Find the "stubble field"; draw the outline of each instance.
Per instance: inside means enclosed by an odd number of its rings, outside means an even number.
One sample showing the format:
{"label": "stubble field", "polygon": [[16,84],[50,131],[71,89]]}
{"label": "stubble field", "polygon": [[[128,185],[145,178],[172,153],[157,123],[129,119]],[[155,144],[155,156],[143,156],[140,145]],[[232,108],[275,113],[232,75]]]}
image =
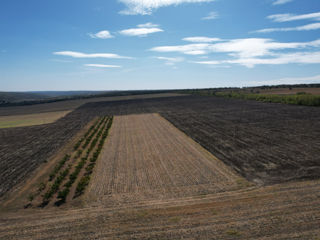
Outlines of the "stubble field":
{"label": "stubble field", "polygon": [[141,114],[137,115],[130,115],[116,116],[114,119],[114,124],[104,148],[100,159],[95,169],[94,175],[87,191],[88,197],[88,204],[98,201],[106,205],[117,205],[127,202],[131,203],[148,200],[157,200],[201,195],[239,189],[250,185],[246,180],[236,174],[222,162],[213,156],[208,152],[157,114]]}
{"label": "stubble field", "polygon": [[[0,152],[1,176],[0,189],[4,195],[0,203],[0,239],[183,239],[320,239],[320,160],[320,108],[265,103],[210,97],[181,96],[164,98],[125,100],[85,104],[58,121],[48,125],[0,130]],[[83,195],[75,200],[69,198],[66,204],[59,207],[51,203],[44,208],[38,207],[23,208],[22,201],[13,202],[9,209],[2,205],[4,199],[15,195],[15,190],[19,192],[18,186],[30,185],[31,177],[41,170],[47,179],[54,161],[60,160],[51,156],[64,155],[69,148],[64,149],[66,143],[74,145],[98,116],[115,116],[109,134],[93,169],[90,181]],[[28,195],[28,187],[25,192],[18,196]]]}

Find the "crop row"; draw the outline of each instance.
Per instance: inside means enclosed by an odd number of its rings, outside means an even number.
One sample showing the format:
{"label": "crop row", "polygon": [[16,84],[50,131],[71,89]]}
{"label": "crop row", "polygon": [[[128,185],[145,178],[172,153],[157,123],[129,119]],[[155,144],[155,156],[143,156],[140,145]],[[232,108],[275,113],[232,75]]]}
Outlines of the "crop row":
{"label": "crop row", "polygon": [[103,123],[106,119],[106,117],[103,117],[98,124],[98,125],[89,136],[87,136],[85,140],[83,146],[82,144],[82,149],[85,149],[91,141],[94,136],[100,128]]}
{"label": "crop row", "polygon": [[[88,148],[84,157],[81,158],[81,160],[76,166],[73,172],[69,175],[69,179],[65,185],[64,186],[63,190],[59,191],[58,196],[59,202],[60,204],[65,202],[67,197],[69,194],[72,186],[76,180],[81,171],[86,164],[88,159],[91,152],[95,147],[98,141],[102,134],[102,138],[99,140],[101,141],[105,135],[106,134],[103,134],[108,128],[109,125],[111,120],[108,118],[103,118],[103,122],[100,122],[99,127],[102,123],[102,126],[95,136]],[[90,159],[90,163],[94,158],[96,161],[97,157],[96,151],[95,151]],[[80,181],[78,185],[80,184],[81,186],[83,179],[80,179]],[[94,137],[90,135],[89,137],[91,138]],[[77,191],[76,190],[76,194],[79,195]],[[100,145],[101,144],[99,144],[98,149]]]}
{"label": "crop row", "polygon": [[[84,135],[77,143],[73,149],[74,150],[72,154],[66,154],[57,164],[49,175],[48,183],[49,182],[53,181],[53,183],[47,187],[47,184],[41,183],[37,192],[36,195],[42,193],[40,192],[45,191],[42,197],[42,202],[40,206],[46,206],[50,201],[54,194],[58,192],[61,184],[65,181],[66,177],[70,174],[72,167],[72,163],[70,163],[65,167],[66,163],[70,160],[73,154],[74,162],[82,155],[83,149],[78,149],[85,140],[84,146],[89,139],[91,140],[101,127],[103,123],[107,124],[106,117],[96,121]],[[31,195],[28,197],[31,203],[35,195]],[[84,158],[88,158],[89,153],[87,150],[87,154]],[[82,157],[80,163],[84,161]],[[73,177],[72,173],[69,177]]]}
{"label": "crop row", "polygon": [[93,169],[100,154],[105,141],[108,135],[113,122],[113,117],[111,117],[104,132],[103,133],[102,137],[99,142],[98,146],[90,159],[90,163],[89,164],[86,168],[86,171],[82,178],[80,180],[77,186],[75,196],[76,197],[82,194],[83,194],[84,191],[86,187],[89,184],[91,173],[92,175]]}
{"label": "crop row", "polygon": [[83,137],[79,139],[79,140],[74,146],[74,150],[77,150],[80,146],[82,143],[93,130],[97,125],[99,121],[100,120],[96,120],[95,122],[88,130],[84,135]]}
{"label": "crop row", "polygon": [[[74,151],[76,151],[77,149],[77,153],[76,158],[80,156],[82,152],[83,151],[78,149],[82,142],[83,142],[92,131],[99,126],[98,124],[99,120],[96,120],[95,122],[84,135],[75,145],[74,147]],[[62,160],[61,159],[50,174],[49,177],[49,181],[52,181],[55,177],[56,175],[65,164],[70,158],[70,155],[66,154]],[[99,122],[102,122],[103,118],[102,120]]]}
{"label": "crop row", "polygon": [[[65,185],[63,190],[58,192],[58,198],[60,203],[64,203],[66,198],[65,198],[68,194],[70,190],[70,188],[76,179],[81,170],[85,164],[88,157],[91,151],[87,151],[86,156],[82,157],[78,164],[76,166],[73,172],[69,175],[69,179]],[[76,155],[76,159],[80,157],[85,147],[83,147],[88,145],[93,137],[97,132],[103,123],[107,120],[104,116],[99,122],[95,124],[92,132],[88,134],[87,133],[84,139],[85,143],[83,144],[82,148],[83,149],[78,149]],[[67,177],[68,174],[63,177]],[[59,191],[57,189],[55,192]]]}

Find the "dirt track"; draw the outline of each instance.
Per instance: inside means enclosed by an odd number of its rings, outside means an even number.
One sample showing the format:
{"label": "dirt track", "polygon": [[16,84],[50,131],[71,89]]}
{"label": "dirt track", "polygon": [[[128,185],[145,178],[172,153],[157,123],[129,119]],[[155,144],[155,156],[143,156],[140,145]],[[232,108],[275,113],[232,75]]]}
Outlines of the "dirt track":
{"label": "dirt track", "polygon": [[107,205],[120,204],[124,202],[131,202],[154,199],[155,200],[207,194],[239,189],[250,185],[247,181],[236,174],[224,164],[157,114],[142,114],[138,115],[119,116],[115,117],[113,126],[104,148],[102,155],[95,169],[95,173],[87,192],[90,196],[88,198],[88,204],[95,204],[95,201],[101,201]]}

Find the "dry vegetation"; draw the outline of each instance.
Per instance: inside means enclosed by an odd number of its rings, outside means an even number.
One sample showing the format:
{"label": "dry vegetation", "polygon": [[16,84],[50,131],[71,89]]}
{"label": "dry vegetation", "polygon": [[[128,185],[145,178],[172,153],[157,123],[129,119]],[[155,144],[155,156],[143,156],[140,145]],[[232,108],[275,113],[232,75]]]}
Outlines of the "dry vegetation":
{"label": "dry vegetation", "polygon": [[20,127],[38,125],[51,123],[63,117],[71,111],[60,111],[58,112],[52,112],[33,114],[20,115],[0,116],[0,128]]}

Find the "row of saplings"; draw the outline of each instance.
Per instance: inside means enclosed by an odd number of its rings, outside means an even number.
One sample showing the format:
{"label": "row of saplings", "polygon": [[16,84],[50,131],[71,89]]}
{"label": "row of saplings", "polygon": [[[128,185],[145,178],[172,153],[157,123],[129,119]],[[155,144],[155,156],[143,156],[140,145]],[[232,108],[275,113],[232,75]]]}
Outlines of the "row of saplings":
{"label": "row of saplings", "polygon": [[[69,180],[65,185],[63,190],[58,193],[58,198],[60,202],[64,203],[70,191],[70,188],[72,184],[75,180],[77,176],[82,168],[86,163],[87,162],[89,153],[90,153],[98,141],[99,137],[100,138],[99,142],[98,146],[89,161],[91,162],[86,166],[85,173],[80,180],[77,185],[75,193],[74,198],[80,196],[84,191],[86,187],[89,183],[91,174],[92,174],[95,164],[101,152],[104,142],[108,135],[109,129],[111,128],[112,122],[112,117],[108,122],[104,132],[102,128],[97,135],[97,136],[92,142],[89,149],[88,150],[86,156],[82,158],[78,165],[76,167],[75,171],[69,176]],[[102,136],[100,139],[101,134]]]}
{"label": "row of saplings", "polygon": [[[49,188],[42,197],[42,201],[41,206],[43,207],[47,205],[50,201],[54,194],[58,192],[58,193],[56,205],[59,205],[65,202],[68,195],[71,187],[76,180],[82,169],[85,165],[92,151],[98,143],[98,146],[90,158],[90,164],[86,167],[84,176],[80,180],[77,186],[76,191],[74,197],[81,195],[88,184],[96,161],[102,149],[105,140],[108,135],[109,130],[112,124],[113,118],[104,117],[95,122],[80,140],[75,144],[74,148],[75,156],[75,161],[82,156],[83,151],[87,148],[85,156],[80,159],[80,160],[71,173],[72,165],[70,162],[64,169],[64,167],[71,157],[70,155],[65,155],[63,159],[59,161],[55,167],[50,174],[48,181],[50,182],[54,180],[53,184]],[[46,184],[42,183],[38,190],[38,194],[46,188]],[[65,180],[69,174],[69,179],[63,186],[63,190],[59,191],[61,185]],[[29,200],[32,201],[33,197],[32,195],[32,200],[29,196]]]}

